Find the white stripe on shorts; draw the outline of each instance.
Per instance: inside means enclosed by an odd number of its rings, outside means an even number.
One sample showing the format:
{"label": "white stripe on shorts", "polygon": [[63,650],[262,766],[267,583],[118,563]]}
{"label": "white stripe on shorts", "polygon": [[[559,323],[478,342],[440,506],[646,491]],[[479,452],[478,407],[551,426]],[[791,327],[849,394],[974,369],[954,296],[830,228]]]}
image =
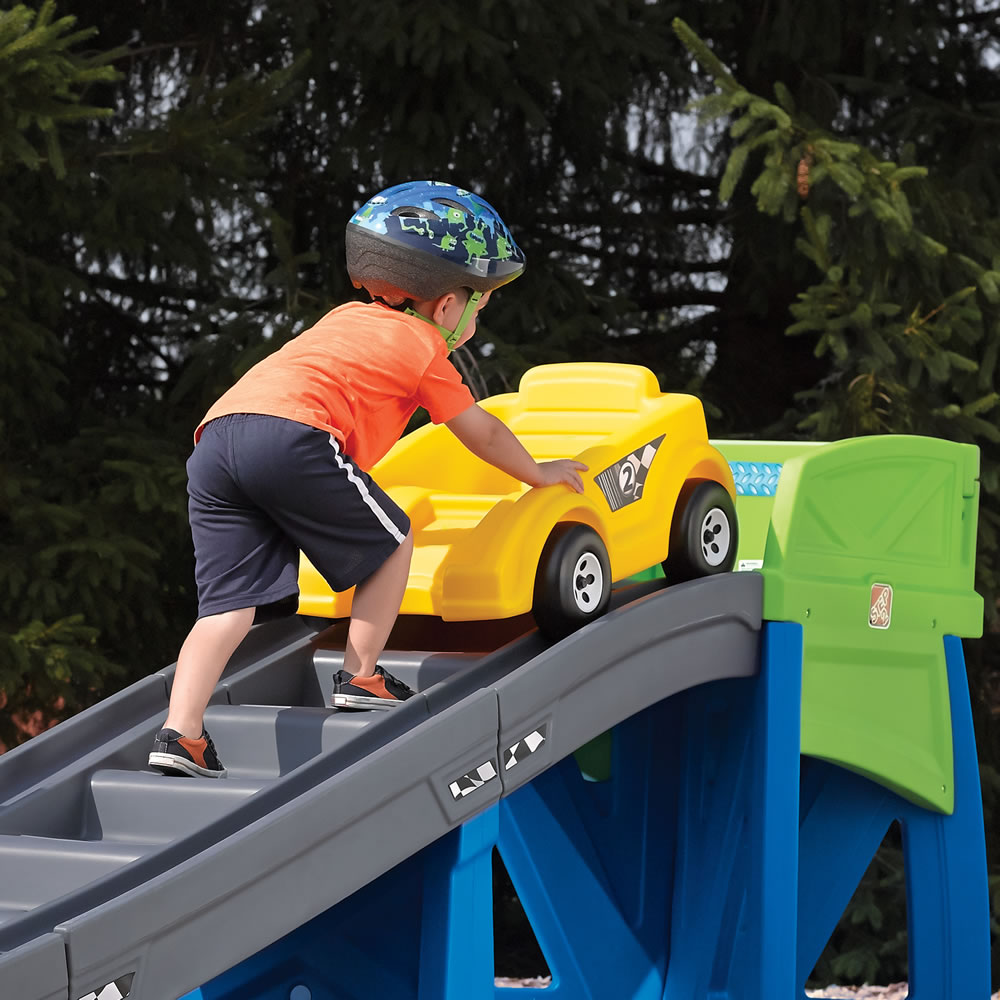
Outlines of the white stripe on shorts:
{"label": "white stripe on shorts", "polygon": [[374,513],[380,522],[400,545],[405,541],[405,537],[399,530],[394,523],[371,495],[363,481],[356,476],[350,463],[345,463],[339,449],[339,441],[331,434],[328,439],[335,451],[337,463],[346,473],[349,480],[354,483],[366,504]]}

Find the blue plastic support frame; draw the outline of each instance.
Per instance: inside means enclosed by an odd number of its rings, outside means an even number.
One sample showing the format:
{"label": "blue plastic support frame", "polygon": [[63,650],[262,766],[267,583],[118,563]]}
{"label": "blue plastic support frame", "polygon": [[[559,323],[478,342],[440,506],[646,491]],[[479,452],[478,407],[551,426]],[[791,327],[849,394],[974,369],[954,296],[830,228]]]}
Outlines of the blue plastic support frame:
{"label": "blue plastic support frame", "polygon": [[545,989],[518,989],[514,1000],[591,1000],[612,995],[638,1000],[803,1000],[805,983],[891,822],[898,819],[903,831],[909,908],[910,1000],[989,1000],[989,929],[985,851],[976,753],[961,642],[945,637],[954,726],[956,809],[951,817],[932,813],[853,773],[799,754],[802,653],[801,625],[769,622],[764,625],[759,676],[716,680],[668,697],[619,724],[612,732],[612,774],[607,781],[588,781],[570,755],[310,922],[189,995],[187,1000],[299,1000],[343,1000],[373,996],[389,1000],[507,1000],[511,990],[494,985],[492,850],[501,855],[553,977]]}

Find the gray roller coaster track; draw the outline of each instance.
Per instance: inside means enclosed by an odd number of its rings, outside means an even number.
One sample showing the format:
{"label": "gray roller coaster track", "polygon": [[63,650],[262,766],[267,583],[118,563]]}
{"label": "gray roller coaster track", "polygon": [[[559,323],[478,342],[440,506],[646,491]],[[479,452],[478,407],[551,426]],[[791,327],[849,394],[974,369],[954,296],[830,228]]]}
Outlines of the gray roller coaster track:
{"label": "gray roller coaster track", "polygon": [[214,694],[205,720],[231,776],[221,782],[165,777],[144,769],[152,737],[164,718],[173,668],[152,675],[0,758],[0,999],[5,1000],[71,1000],[132,973],[134,998],[171,1000],[200,985],[335,904],[613,726],[655,702],[698,684],[758,673],[762,578],[748,573],[728,574],[666,588],[659,582],[618,589],[609,614],[553,646],[541,640],[529,617],[503,622],[445,623],[431,619],[400,619],[382,663],[419,693],[391,712],[335,712],[327,708],[332,675],[342,662],[345,623],[296,617],[256,627],[235,655]]}

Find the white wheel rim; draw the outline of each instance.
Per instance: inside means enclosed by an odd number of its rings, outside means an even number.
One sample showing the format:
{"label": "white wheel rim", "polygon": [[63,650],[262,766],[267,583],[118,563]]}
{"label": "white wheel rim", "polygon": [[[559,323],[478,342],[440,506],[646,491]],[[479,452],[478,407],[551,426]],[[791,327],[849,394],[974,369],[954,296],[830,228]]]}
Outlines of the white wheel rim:
{"label": "white wheel rim", "polygon": [[603,593],[604,583],[604,575],[600,560],[595,553],[588,551],[582,554],[577,561],[573,571],[573,581],[572,590],[574,603],[578,610],[585,613],[593,613],[598,607]]}
{"label": "white wheel rim", "polygon": [[709,566],[714,567],[721,565],[729,555],[731,540],[731,528],[729,520],[724,511],[717,507],[713,507],[706,514],[701,525],[700,538],[703,557]]}

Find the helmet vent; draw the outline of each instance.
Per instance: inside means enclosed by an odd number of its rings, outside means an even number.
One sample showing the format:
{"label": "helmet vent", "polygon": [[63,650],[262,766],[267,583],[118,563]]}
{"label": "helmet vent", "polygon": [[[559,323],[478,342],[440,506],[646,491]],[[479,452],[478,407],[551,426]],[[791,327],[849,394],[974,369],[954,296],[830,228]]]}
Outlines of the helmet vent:
{"label": "helmet vent", "polygon": [[448,208],[456,210],[460,212],[464,215],[469,215],[468,208],[455,200],[439,197],[431,199],[436,203],[443,205]]}
{"label": "helmet vent", "polygon": [[399,206],[390,213],[391,216],[416,218],[431,220],[437,220],[438,216],[432,211],[420,207],[412,206]]}

